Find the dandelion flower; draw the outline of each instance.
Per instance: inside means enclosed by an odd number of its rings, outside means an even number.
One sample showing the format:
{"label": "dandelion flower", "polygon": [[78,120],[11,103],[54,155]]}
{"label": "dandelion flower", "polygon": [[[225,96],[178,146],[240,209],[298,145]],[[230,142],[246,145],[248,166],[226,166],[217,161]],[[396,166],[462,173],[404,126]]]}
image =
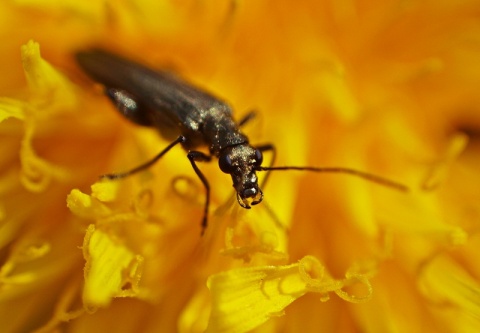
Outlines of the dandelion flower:
{"label": "dandelion flower", "polygon": [[[478,1],[379,1],[263,2],[133,1],[88,3],[26,0],[0,3],[2,41],[0,71],[0,130],[2,141],[0,176],[0,320],[3,332],[105,331],[126,332],[359,332],[477,332],[480,328],[479,203],[480,71],[480,34]],[[169,70],[232,104],[237,121],[250,110],[257,110],[257,117],[243,128],[253,144],[272,141],[277,151],[276,165],[343,166],[399,181],[411,188],[408,194],[349,175],[273,170],[264,188],[265,201],[248,211],[236,204],[230,181],[213,162],[200,165],[212,188],[209,224],[203,237],[199,234],[205,191],[181,148],[174,148],[150,169],[117,181],[100,181],[98,175],[127,170],[153,157],[169,143],[155,129],[138,127],[122,117],[103,94],[103,87],[91,81],[74,62],[74,53],[98,46],[154,67]]]}

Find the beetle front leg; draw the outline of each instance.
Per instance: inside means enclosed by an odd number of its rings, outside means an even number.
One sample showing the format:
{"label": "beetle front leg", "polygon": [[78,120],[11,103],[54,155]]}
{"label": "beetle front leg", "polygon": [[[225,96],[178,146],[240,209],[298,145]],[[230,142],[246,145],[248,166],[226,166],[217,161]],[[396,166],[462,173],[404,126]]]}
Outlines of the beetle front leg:
{"label": "beetle front leg", "polygon": [[198,167],[195,162],[207,162],[211,161],[211,156],[210,156],[198,151],[189,151],[187,156],[195,172],[204,185],[206,192],[206,197],[204,209],[204,213],[201,226],[202,228],[201,234],[203,235],[207,226],[208,222],[208,215],[210,200],[210,187],[208,182],[206,178],[203,174]]}

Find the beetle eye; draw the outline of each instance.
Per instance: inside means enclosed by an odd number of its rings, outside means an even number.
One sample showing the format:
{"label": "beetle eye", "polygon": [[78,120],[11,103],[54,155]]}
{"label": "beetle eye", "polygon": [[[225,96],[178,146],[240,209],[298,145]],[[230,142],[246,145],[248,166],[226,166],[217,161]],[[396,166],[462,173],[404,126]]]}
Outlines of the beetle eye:
{"label": "beetle eye", "polygon": [[219,156],[218,164],[219,162],[219,167],[223,173],[231,174],[233,172],[233,168],[232,161],[229,155],[230,154],[223,154]]}
{"label": "beetle eye", "polygon": [[257,166],[261,166],[261,165],[263,161],[263,156],[262,152],[258,149],[256,149],[255,152],[255,158],[256,162],[255,165]]}

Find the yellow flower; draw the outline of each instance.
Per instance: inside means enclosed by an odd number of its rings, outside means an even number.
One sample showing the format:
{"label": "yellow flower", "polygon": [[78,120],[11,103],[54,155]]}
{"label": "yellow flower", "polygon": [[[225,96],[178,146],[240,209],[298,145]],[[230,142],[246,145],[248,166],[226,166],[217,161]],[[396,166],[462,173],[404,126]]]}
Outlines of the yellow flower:
{"label": "yellow flower", "polygon": [[[477,332],[480,328],[480,271],[478,267],[480,206],[479,145],[480,111],[480,34],[478,1],[339,1],[265,2],[147,1],[96,2],[23,0],[0,3],[2,41],[0,69],[0,129],[3,143],[0,167],[0,320],[3,332],[120,332],[299,332]],[[200,237],[204,190],[182,149],[174,148],[150,169],[117,181],[98,181],[98,175],[127,170],[150,159],[168,144],[154,129],[139,127],[125,120],[73,60],[75,52],[97,46],[157,68],[166,68],[232,104],[237,120],[253,108],[259,116],[242,128],[253,143],[273,142],[277,150],[276,165],[343,166],[375,174],[409,185],[411,192],[405,193],[352,176],[293,171],[272,171],[264,190],[265,201],[248,211],[237,205],[229,177],[219,171],[216,162],[199,164],[213,189],[207,233]],[[273,157],[266,152],[266,164]]]}

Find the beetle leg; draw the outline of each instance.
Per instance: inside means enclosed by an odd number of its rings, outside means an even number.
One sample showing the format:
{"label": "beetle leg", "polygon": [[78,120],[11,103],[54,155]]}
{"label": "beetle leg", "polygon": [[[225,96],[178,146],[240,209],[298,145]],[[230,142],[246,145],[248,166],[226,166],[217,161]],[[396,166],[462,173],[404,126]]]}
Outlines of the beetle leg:
{"label": "beetle leg", "polygon": [[171,149],[175,146],[180,143],[184,143],[186,141],[185,137],[181,135],[153,158],[145,163],[138,166],[128,171],[121,173],[106,174],[99,177],[102,178],[106,178],[111,180],[116,179],[124,178],[129,176],[140,171],[142,171],[148,168],[155,163],[165,154]]}
{"label": "beetle leg", "polygon": [[201,226],[202,228],[201,234],[203,235],[207,226],[208,222],[208,215],[210,200],[210,187],[208,182],[206,178],[203,174],[198,167],[195,162],[208,162],[211,160],[211,156],[210,156],[198,151],[189,151],[187,156],[195,172],[203,184],[205,188],[206,192],[206,197],[204,209],[204,213]]}
{"label": "beetle leg", "polygon": [[254,110],[252,110],[250,111],[240,119],[241,120],[237,123],[238,127],[242,127],[243,126],[253,119],[257,116],[257,112]]}

